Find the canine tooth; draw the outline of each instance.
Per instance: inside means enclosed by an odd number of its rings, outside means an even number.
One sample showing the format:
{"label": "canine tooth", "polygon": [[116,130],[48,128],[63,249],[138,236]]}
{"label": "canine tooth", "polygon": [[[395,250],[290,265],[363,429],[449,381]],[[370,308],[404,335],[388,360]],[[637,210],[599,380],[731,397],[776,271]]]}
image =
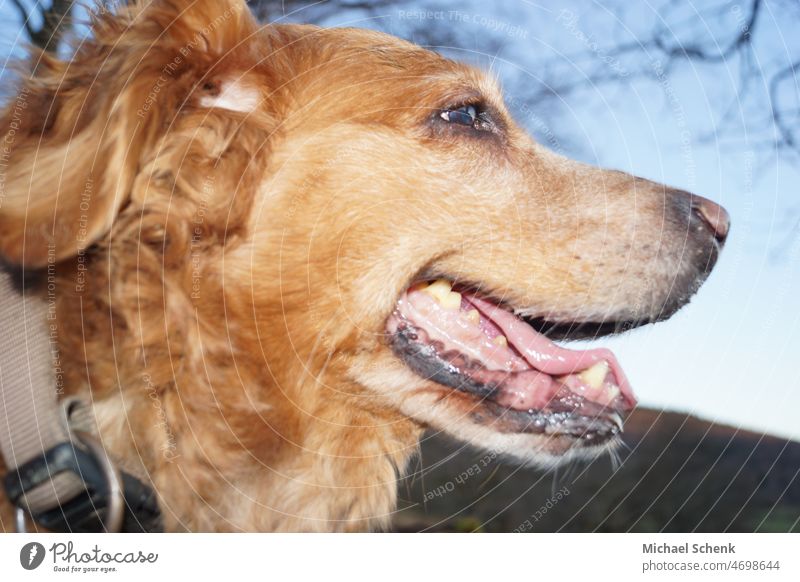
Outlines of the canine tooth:
{"label": "canine tooth", "polygon": [[451,291],[451,284],[446,280],[440,279],[435,281],[422,290],[430,295],[440,303],[442,303]]}
{"label": "canine tooth", "polygon": [[476,325],[480,324],[480,315],[477,309],[471,309],[466,314],[466,319],[470,322]]}
{"label": "canine tooth", "polygon": [[492,340],[495,345],[505,347],[508,345],[508,341],[506,337],[502,335],[498,335]]}
{"label": "canine tooth", "polygon": [[603,360],[578,374],[579,379],[591,388],[596,389],[602,386],[609,371],[609,366],[607,361]]}
{"label": "canine tooth", "polygon": [[461,302],[461,293],[451,291],[452,287],[450,282],[443,279],[438,279],[422,290],[432,296],[444,309],[451,310],[456,310],[460,308]]}

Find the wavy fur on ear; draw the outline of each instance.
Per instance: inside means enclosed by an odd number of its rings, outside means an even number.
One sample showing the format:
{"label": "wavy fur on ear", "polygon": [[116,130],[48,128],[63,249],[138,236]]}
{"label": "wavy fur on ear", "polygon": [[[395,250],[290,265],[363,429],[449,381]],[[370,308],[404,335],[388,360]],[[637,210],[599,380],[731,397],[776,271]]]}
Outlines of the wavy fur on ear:
{"label": "wavy fur on ear", "polygon": [[[226,415],[239,406],[251,411],[259,405],[234,388],[223,397],[214,396],[211,386],[238,386],[249,373],[230,364],[231,345],[220,324],[224,309],[219,257],[243,240],[253,200],[268,163],[272,116],[267,110],[241,114],[198,106],[204,97],[216,91],[219,77],[265,74],[251,72],[257,59],[245,42],[257,29],[243,2],[199,1],[142,3],[97,16],[92,37],[69,62],[41,52],[31,56],[32,75],[22,80],[17,98],[8,105],[0,124],[5,129],[6,172],[0,193],[0,254],[6,262],[32,268],[46,266],[55,276],[56,318],[50,323],[65,361],[62,379],[66,394],[78,394],[92,403],[105,447],[120,454],[120,465],[151,480],[160,490],[181,489],[187,478],[195,485],[211,487],[206,457],[228,457],[235,466],[245,460],[224,450],[240,448],[242,437],[233,436]],[[162,498],[169,529],[215,529],[222,526],[196,508],[206,493]],[[271,30],[261,31],[260,44],[269,43]],[[191,434],[199,423],[205,432],[199,439]]]}
{"label": "wavy fur on ear", "polygon": [[213,91],[212,71],[227,67],[244,52],[238,47],[258,30],[244,2],[222,2],[213,0],[175,1],[135,2],[111,12],[103,11],[93,14],[92,37],[79,45],[70,61],[38,50],[29,60],[30,74],[21,80],[19,91],[0,118],[0,129],[4,134],[2,144],[3,179],[0,185],[0,253],[8,262],[37,268],[75,255],[107,235],[121,208],[130,201],[135,178],[164,135],[164,128],[174,128],[186,112],[187,100],[200,84]]}

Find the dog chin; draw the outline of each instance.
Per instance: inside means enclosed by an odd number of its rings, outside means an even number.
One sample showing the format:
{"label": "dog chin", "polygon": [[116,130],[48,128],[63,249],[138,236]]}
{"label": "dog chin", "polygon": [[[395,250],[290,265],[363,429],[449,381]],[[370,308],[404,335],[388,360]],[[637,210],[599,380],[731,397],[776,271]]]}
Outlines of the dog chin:
{"label": "dog chin", "polygon": [[590,447],[581,447],[575,446],[575,441],[558,444],[541,440],[548,438],[534,435],[528,435],[492,433],[485,435],[480,435],[476,438],[468,438],[464,435],[449,433],[453,436],[477,448],[486,450],[513,463],[543,470],[550,470],[562,465],[575,461],[582,461],[587,462],[612,451],[618,448],[622,442],[620,438],[616,437],[602,444]]}
{"label": "dog chin", "polygon": [[565,436],[554,437],[534,434],[498,432],[490,427],[468,422],[465,418],[454,415],[451,422],[444,423],[438,417],[432,425],[426,414],[421,413],[413,418],[421,420],[433,429],[478,449],[484,450],[513,463],[544,470],[548,470],[573,461],[589,461],[619,447],[622,439],[617,436],[598,444],[586,446],[577,438]]}
{"label": "dog chin", "polygon": [[357,383],[380,396],[388,406],[400,412],[402,416],[414,420],[422,427],[447,436],[515,463],[547,470],[575,460],[590,460],[617,448],[622,442],[618,435],[596,442],[569,435],[550,435],[521,432],[507,432],[503,427],[503,413],[486,423],[484,404],[467,395],[422,379],[405,365],[387,348],[379,347],[374,350],[367,350],[365,354],[350,361],[350,375]]}

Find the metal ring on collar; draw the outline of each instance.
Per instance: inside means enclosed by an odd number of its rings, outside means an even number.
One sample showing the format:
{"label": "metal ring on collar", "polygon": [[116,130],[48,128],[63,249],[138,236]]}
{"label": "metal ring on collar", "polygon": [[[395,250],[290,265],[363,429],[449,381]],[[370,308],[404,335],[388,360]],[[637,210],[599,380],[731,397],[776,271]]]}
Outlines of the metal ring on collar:
{"label": "metal ring on collar", "polygon": [[74,435],[87,447],[100,464],[104,474],[108,488],[108,504],[102,522],[107,532],[120,532],[123,526],[125,502],[121,476],[120,472],[110,459],[98,439],[88,433],[81,431],[73,431]]}
{"label": "metal ring on collar", "polygon": [[[120,532],[123,526],[125,501],[121,475],[98,440],[92,435],[83,431],[69,431],[70,437],[74,444],[75,438],[88,449],[93,458],[98,462],[107,485],[108,500],[104,518],[101,520],[106,532]],[[27,533],[27,528],[26,524],[28,516],[26,511],[21,507],[17,506],[15,514],[15,528],[18,533]]]}

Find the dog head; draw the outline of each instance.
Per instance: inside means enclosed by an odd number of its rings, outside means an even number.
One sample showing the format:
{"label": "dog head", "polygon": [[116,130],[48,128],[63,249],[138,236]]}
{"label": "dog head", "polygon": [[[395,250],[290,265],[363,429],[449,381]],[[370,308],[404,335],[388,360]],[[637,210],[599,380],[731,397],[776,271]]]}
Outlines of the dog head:
{"label": "dog head", "polygon": [[285,440],[313,447],[304,436],[319,422],[332,434],[363,434],[393,426],[436,427],[466,441],[542,465],[607,449],[621,429],[621,414],[636,403],[621,368],[608,350],[568,351],[553,344],[551,338],[593,337],[664,319],[685,304],[710,272],[729,229],[726,212],[708,200],[619,172],[590,167],[558,156],[530,138],[512,119],[495,80],[483,72],[395,38],[371,31],[290,25],[257,26],[243,2],[195,1],[133,5],[114,15],[97,15],[93,35],[69,63],[45,55],[4,116],[10,162],[0,214],[0,249],[7,261],[32,267],[72,264],[71,285],[88,268],[95,282],[78,291],[107,301],[121,336],[115,349],[150,354],[117,373],[134,384],[146,364],[157,385],[203,385],[190,395],[194,412],[212,403],[224,411],[227,430],[264,460]]}

